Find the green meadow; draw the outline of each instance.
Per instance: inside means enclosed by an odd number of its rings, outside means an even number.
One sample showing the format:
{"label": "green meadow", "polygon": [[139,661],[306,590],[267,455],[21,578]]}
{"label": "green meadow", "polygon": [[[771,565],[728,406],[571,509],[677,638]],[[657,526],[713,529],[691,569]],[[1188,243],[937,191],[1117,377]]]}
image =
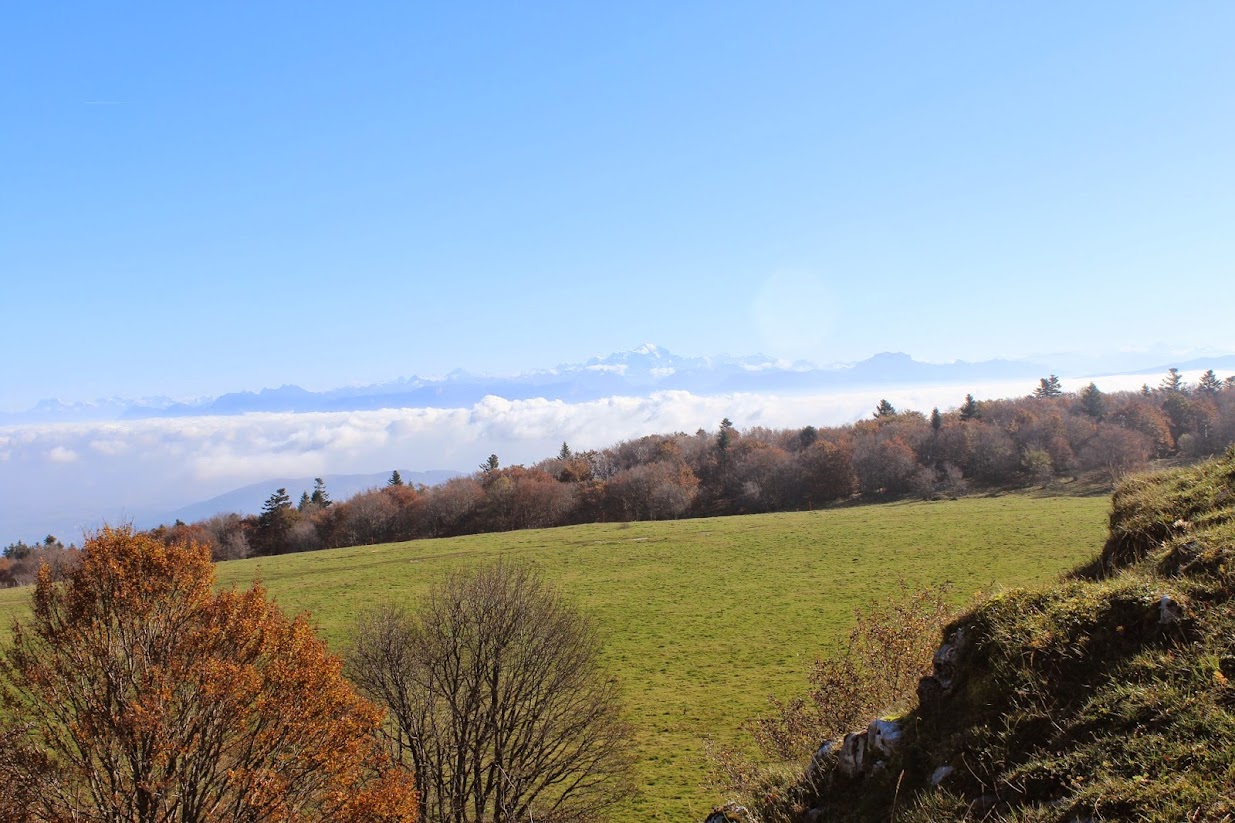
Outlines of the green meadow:
{"label": "green meadow", "polygon": [[[738,741],[740,722],[761,712],[768,694],[787,695],[802,687],[809,662],[836,649],[852,626],[854,609],[869,609],[895,595],[901,579],[911,587],[948,583],[959,606],[976,592],[1046,583],[1096,553],[1105,536],[1109,501],[1104,497],[1036,497],[1012,495],[925,503],[898,503],[802,512],[650,523],[592,525],[359,547],[219,564],[222,585],[244,585],[259,578],[287,611],[309,611],[330,645],[341,649],[357,612],[386,599],[412,603],[443,571],[503,557],[533,562],[565,595],[598,620],[605,643],[607,664],[624,688],[630,720],[636,729],[642,794],[630,804],[630,817],[640,820],[701,820],[717,799],[706,787],[705,739]],[[0,590],[0,618],[5,624],[26,609],[29,589]]]}

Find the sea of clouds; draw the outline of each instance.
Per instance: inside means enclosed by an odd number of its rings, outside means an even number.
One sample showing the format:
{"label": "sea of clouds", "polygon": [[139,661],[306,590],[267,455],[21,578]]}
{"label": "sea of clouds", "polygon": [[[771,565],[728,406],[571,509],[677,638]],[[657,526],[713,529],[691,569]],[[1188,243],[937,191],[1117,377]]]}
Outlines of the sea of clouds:
{"label": "sea of clouds", "polygon": [[[329,413],[270,413],[78,423],[33,424],[0,428],[0,544],[52,533],[68,541],[103,524],[133,521],[140,526],[155,524],[175,509],[251,483],[277,477],[379,472],[393,469],[471,471],[492,452],[505,464],[530,463],[556,454],[563,441],[575,449],[599,448],[649,433],[712,431],[725,416],[741,429],[838,425],[868,417],[882,397],[902,409],[956,408],[969,391],[979,398],[1025,395],[1034,387],[1018,381],[980,385],[872,389],[811,395],[726,394],[705,396],[677,390],[575,403],[556,400],[506,400],[492,395],[468,408],[411,408]],[[1139,388],[1145,377],[1100,378],[1099,384],[1105,391]],[[1087,380],[1063,381],[1068,390],[1080,388]]]}

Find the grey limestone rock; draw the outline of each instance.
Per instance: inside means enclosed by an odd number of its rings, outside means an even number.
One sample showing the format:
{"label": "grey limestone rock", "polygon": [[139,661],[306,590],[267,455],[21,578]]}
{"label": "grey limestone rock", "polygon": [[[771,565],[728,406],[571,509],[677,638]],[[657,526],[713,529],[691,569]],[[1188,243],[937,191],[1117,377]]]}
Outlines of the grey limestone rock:
{"label": "grey limestone rock", "polygon": [[901,722],[894,720],[876,719],[869,724],[867,731],[867,741],[869,750],[874,754],[885,757],[889,757],[898,751],[904,740],[904,729]]}
{"label": "grey limestone rock", "polygon": [[838,765],[842,773],[851,778],[857,778],[865,772],[868,764],[868,746],[867,735],[863,732],[852,732],[845,736],[838,755]]}

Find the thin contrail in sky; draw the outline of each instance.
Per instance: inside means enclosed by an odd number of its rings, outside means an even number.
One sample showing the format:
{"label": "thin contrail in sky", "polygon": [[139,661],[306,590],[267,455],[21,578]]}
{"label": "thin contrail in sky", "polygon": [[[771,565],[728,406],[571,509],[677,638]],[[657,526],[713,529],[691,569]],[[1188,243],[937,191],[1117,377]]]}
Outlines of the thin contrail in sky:
{"label": "thin contrail in sky", "polygon": [[92,106],[111,106],[128,104],[131,101],[122,101],[101,100],[97,101],[85,101],[83,105]]}

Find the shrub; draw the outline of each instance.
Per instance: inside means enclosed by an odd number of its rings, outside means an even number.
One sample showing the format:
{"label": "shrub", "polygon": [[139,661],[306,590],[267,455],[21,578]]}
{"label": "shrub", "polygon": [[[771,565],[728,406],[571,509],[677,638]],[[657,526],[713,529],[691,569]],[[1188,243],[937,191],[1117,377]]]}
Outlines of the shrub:
{"label": "shrub", "polygon": [[0,819],[11,821],[184,821],[329,820],[371,823],[417,820],[416,796],[408,776],[388,762],[375,735],[381,711],[357,695],[304,617],[287,620],[257,585],[244,592],[215,592],[209,550],[197,544],[168,545],[125,529],[107,529],[85,542],[80,564],[59,581],[47,566],[40,571],[30,624],[15,623],[12,644],[0,654]]}
{"label": "shrub", "polygon": [[912,593],[902,581],[898,598],[888,605],[858,614],[844,651],[834,657],[817,660],[809,673],[807,691],[788,700],[770,698],[772,713],[747,724],[757,749],[754,758],[732,748],[714,747],[710,753],[714,782],[724,791],[738,795],[761,820],[791,820],[800,807],[803,786],[795,787],[805,764],[821,744],[865,725],[878,716],[907,710],[915,703],[918,680],[928,673],[941,631],[952,613],[946,601],[947,588],[935,587]]}

